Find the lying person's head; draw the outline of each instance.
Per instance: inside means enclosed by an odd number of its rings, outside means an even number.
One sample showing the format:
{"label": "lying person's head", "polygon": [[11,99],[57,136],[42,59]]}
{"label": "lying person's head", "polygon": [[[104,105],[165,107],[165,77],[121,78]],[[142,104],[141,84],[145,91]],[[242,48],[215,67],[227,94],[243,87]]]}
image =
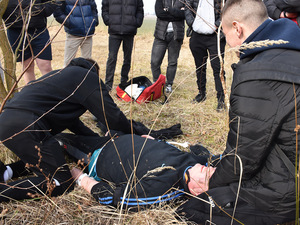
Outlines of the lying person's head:
{"label": "lying person's head", "polygon": [[227,0],[224,7],[222,11],[222,24],[223,32],[226,37],[226,41],[230,47],[235,47],[240,45],[268,18],[267,10],[262,0]]}
{"label": "lying person's head", "polygon": [[215,170],[215,168],[213,167],[207,167],[198,163],[197,164],[189,169],[188,170],[187,172],[189,177],[187,185],[190,192],[192,194],[196,196],[208,190],[208,186],[210,177],[211,177]]}

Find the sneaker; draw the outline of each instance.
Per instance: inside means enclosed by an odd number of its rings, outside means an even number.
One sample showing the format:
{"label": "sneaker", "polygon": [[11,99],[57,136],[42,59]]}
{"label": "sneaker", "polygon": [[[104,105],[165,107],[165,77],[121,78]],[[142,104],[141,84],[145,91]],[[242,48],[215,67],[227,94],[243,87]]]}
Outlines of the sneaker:
{"label": "sneaker", "polygon": [[167,93],[171,93],[172,91],[172,85],[168,84],[166,87],[165,92]]}
{"label": "sneaker", "polygon": [[197,103],[202,102],[206,100],[206,95],[201,93],[200,93],[192,100],[195,102],[199,102]]}
{"label": "sneaker", "polygon": [[225,105],[224,101],[218,101],[217,109],[215,109],[219,112],[220,112],[224,110],[225,110]]}

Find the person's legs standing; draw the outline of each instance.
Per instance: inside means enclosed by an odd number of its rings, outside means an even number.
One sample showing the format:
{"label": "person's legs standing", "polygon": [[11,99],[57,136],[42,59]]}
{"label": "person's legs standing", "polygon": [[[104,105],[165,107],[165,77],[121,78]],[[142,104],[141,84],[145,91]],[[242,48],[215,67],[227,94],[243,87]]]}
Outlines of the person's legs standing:
{"label": "person's legs standing", "polygon": [[[29,47],[27,38],[25,39],[25,43],[22,42],[24,41],[20,39],[22,34],[22,29],[20,28],[8,28],[7,31],[7,36],[11,46],[14,54],[16,55],[17,61],[22,63],[23,71],[26,70],[23,76],[25,83],[27,83],[32,80],[35,80],[34,66],[34,62],[31,63],[32,59],[32,57],[31,48]],[[32,36],[34,34],[34,30],[29,29],[27,34],[28,36]]]}
{"label": "person's legs standing", "polygon": [[[218,54],[217,34],[213,34],[210,40],[207,40],[208,45],[208,50],[210,54],[211,66],[212,66],[215,83],[215,90],[216,88],[218,102],[220,102],[224,103],[224,92],[222,84],[220,77],[220,60]],[[220,43],[220,51],[221,49],[222,58],[224,58],[224,54],[225,46],[226,43],[224,39],[222,39]],[[225,79],[225,75],[224,73],[224,77]]]}
{"label": "person's legs standing", "polygon": [[64,58],[64,67],[68,65],[73,58],[75,57],[79,47],[82,41],[82,37],[75,36],[70,34],[66,33],[65,47]]}
{"label": "person's legs standing", "polygon": [[133,46],[134,39],[134,35],[124,35],[123,38],[123,50],[124,56],[123,63],[121,71],[121,84],[124,83],[126,83],[128,80],[128,76],[131,66],[131,61]]}
{"label": "person's legs standing", "polygon": [[153,77],[153,82],[154,82],[158,79],[160,74],[161,74],[161,65],[167,49],[168,43],[164,40],[159,39],[155,38],[153,44],[151,56],[151,69]]}
{"label": "person's legs standing", "polygon": [[112,89],[114,76],[117,59],[117,57],[120,45],[122,40],[120,36],[118,35],[109,35],[109,53],[107,62],[106,67],[106,75],[105,84],[107,88],[110,91]]}
{"label": "person's legs standing", "polygon": [[169,40],[168,51],[168,64],[166,76],[167,78],[167,86],[170,85],[172,86],[174,81],[177,69],[177,64],[180,51],[183,41],[174,40],[174,36],[173,33],[167,33],[171,35],[167,36],[167,40]]}
{"label": "person's legs standing", "polygon": [[35,29],[34,31],[34,35],[31,41],[32,48],[33,50],[34,56],[37,56],[36,61],[36,63],[42,75],[43,75],[52,71],[51,63],[52,57],[52,53],[51,44],[49,44],[50,38],[48,30],[45,28],[41,28],[43,29]]}
{"label": "person's legs standing", "polygon": [[0,76],[3,83],[5,80],[3,69],[1,62],[0,60]]}
{"label": "person's legs standing", "polygon": [[92,51],[93,41],[93,37],[91,36],[87,37],[83,37],[82,43],[80,45],[81,53],[81,57],[85,58],[88,59],[86,58],[91,58],[92,56]]}
{"label": "person's legs standing", "polygon": [[206,35],[202,35],[195,32],[193,32],[191,37],[190,40],[190,47],[192,54],[193,55],[196,67],[197,85],[198,86],[199,94],[195,97],[194,101],[199,102],[204,101],[206,98],[206,66],[208,54],[207,51],[206,42],[205,44],[206,39]]}
{"label": "person's legs standing", "polygon": [[36,63],[38,67],[39,68],[42,75],[44,75],[52,71],[51,60],[47,60],[38,58],[36,58]]}
{"label": "person's legs standing", "polygon": [[31,61],[34,59],[31,57],[27,59],[22,62],[23,71],[25,71],[23,77],[24,80],[26,84],[31,81],[34,80],[35,80],[34,65],[35,62],[33,60],[32,64]]}

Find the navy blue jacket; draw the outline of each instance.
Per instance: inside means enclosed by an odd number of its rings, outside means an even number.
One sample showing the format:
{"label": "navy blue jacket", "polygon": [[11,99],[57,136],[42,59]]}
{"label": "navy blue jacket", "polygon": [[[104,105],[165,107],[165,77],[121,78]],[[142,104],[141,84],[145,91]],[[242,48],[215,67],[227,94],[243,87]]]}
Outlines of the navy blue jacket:
{"label": "navy blue jacket", "polygon": [[108,27],[108,34],[125,35],[135,35],[137,32],[137,28],[141,27],[143,22],[144,17],[143,0],[102,0],[102,16],[104,24]]}
{"label": "navy blue jacket", "polygon": [[[57,21],[62,24],[66,18],[64,26],[66,33],[77,36],[85,36],[94,34],[95,28],[98,24],[98,15],[97,6],[94,0],[79,0],[73,11],[72,10],[77,1],[78,0],[67,0],[59,2],[60,6],[58,6],[54,13],[54,16]],[[72,11],[71,15],[67,18],[68,14]]]}

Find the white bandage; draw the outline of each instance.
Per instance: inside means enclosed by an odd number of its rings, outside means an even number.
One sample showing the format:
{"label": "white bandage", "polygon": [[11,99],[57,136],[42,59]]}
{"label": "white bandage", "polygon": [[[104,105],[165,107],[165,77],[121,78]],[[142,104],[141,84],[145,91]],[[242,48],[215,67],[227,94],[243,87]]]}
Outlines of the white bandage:
{"label": "white bandage", "polygon": [[76,182],[78,185],[79,186],[81,186],[81,182],[84,177],[88,176],[88,174],[84,173],[82,174],[78,177],[78,178]]}

